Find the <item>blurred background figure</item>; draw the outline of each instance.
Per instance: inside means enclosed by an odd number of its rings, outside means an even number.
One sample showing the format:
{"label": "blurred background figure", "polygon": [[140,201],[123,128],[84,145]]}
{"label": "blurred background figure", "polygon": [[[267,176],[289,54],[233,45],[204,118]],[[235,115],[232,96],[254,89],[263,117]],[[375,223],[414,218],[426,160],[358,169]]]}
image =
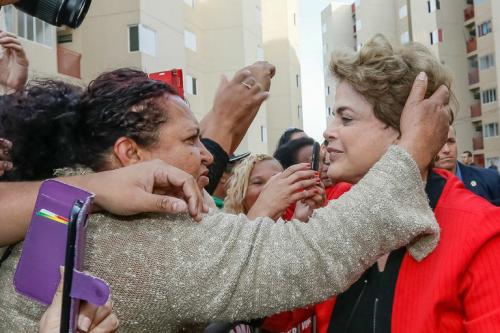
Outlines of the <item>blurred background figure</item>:
{"label": "blurred background figure", "polygon": [[286,144],[291,141],[294,140],[306,137],[308,137],[306,133],[301,129],[291,127],[293,128],[288,128],[281,136],[278,141],[277,145],[276,150],[280,148],[281,146]]}
{"label": "blurred background figure", "polygon": [[[497,171],[493,170],[476,167],[471,164],[467,165],[457,161],[457,146],[455,129],[451,126],[450,126],[446,143],[440,151],[438,155],[438,159],[435,163],[435,167],[447,170],[456,175],[464,184],[466,188],[478,195],[486,199],[492,203],[498,206],[500,205],[500,176]],[[461,156],[462,162],[468,162],[472,160],[472,157],[468,157],[470,152],[466,151]]]}
{"label": "blurred background figure", "polygon": [[461,160],[463,164],[469,166],[473,166],[475,165],[473,160],[473,156],[471,151],[464,151],[461,155]]}
{"label": "blurred background figure", "polygon": [[307,137],[303,137],[298,139],[293,140],[279,147],[274,154],[274,158],[280,162],[284,169],[296,164],[303,163],[311,163],[312,159],[313,146],[315,141],[311,138]]}
{"label": "blurred background figure", "polygon": [[250,152],[245,153],[231,157],[229,160],[225,170],[219,182],[212,195],[212,197],[217,208],[222,209],[224,206],[224,201],[226,194],[227,183],[231,175],[232,171],[235,166],[245,158],[249,156]]}

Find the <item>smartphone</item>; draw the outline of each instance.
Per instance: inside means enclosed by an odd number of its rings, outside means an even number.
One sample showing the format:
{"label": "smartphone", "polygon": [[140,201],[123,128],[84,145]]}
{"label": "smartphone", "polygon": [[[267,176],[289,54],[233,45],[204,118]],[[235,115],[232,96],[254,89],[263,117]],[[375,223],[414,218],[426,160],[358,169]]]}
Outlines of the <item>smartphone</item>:
{"label": "smartphone", "polygon": [[318,142],[314,142],[312,156],[311,169],[317,171],[319,171],[320,153],[320,145]]}
{"label": "smartphone", "polygon": [[73,310],[77,307],[76,300],[73,300],[70,295],[72,289],[73,275],[75,264],[78,218],[83,206],[83,202],[80,200],[76,200],[71,211],[68,223],[68,227],[66,247],[63,283],[63,288],[62,305],[60,327],[60,332],[65,333],[72,332],[73,323],[76,319],[72,317]]}

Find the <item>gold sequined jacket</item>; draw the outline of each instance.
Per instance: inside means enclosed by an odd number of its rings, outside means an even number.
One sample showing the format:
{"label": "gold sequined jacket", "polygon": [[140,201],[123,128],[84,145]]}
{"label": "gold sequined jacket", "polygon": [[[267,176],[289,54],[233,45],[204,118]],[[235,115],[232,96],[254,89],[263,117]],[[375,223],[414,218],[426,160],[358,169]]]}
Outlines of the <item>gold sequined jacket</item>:
{"label": "gold sequined jacket", "polygon": [[[87,244],[86,269],[111,284],[114,309],[121,323],[119,332],[174,332],[185,325],[218,320],[229,321],[256,318],[318,302],[345,290],[382,255],[410,243],[409,250],[417,260],[423,259],[437,244],[439,229],[428,203],[417,166],[408,154],[398,147],[391,147],[387,153],[356,186],[338,200],[330,202],[327,207],[317,210],[307,224],[296,221],[286,223],[265,218],[250,221],[243,215],[231,215],[214,211],[208,214],[201,223],[196,223],[185,215],[145,215],[124,218],[106,214],[93,214],[89,223]],[[12,276],[20,251],[19,245],[0,271],[0,332],[34,332],[43,310],[41,306],[15,293],[12,284]]]}

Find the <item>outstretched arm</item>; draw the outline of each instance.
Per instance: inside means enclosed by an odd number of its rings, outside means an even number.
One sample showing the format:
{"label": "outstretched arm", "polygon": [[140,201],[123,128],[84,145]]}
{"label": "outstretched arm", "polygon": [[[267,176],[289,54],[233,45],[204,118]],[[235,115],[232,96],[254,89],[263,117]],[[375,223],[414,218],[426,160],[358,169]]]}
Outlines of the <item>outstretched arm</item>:
{"label": "outstretched arm", "polygon": [[[62,178],[61,181],[83,188],[96,194],[96,204],[103,209],[119,215],[131,215],[143,212],[157,212],[170,213],[189,212],[196,220],[201,220],[201,214],[207,210],[204,203],[203,196],[192,176],[161,161],[155,160],[115,170],[86,175]],[[2,213],[0,217],[0,247],[18,242],[23,239],[27,230],[39,187],[41,182],[26,182],[14,183],[0,182],[0,209]]]}

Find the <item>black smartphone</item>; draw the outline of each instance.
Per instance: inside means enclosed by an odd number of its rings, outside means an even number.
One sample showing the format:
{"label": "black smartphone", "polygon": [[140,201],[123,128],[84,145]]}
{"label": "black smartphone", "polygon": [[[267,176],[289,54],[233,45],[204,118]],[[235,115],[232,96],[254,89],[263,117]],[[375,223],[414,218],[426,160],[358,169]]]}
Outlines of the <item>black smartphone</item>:
{"label": "black smartphone", "polygon": [[[72,306],[72,300],[70,295],[72,287],[73,273],[75,262],[75,254],[77,230],[77,223],[78,217],[83,206],[83,202],[79,200],[76,200],[72,208],[69,221],[68,222],[68,228],[66,248],[65,258],[63,288],[62,305],[60,327],[60,333],[66,333],[71,332]],[[74,317],[73,320],[77,320]]]}
{"label": "black smartphone", "polygon": [[320,152],[320,145],[318,142],[314,142],[312,156],[311,165],[311,169],[317,171],[319,170]]}

